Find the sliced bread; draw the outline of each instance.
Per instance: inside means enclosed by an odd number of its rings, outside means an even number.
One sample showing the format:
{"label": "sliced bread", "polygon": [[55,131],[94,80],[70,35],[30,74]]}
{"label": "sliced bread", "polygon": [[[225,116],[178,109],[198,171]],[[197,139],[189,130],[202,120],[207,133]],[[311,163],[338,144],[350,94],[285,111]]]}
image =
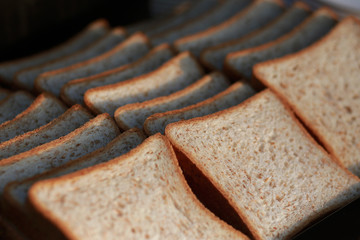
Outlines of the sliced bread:
{"label": "sliced bread", "polygon": [[198,117],[205,116],[236,105],[255,94],[255,92],[249,85],[242,82],[236,82],[228,88],[222,92],[210,98],[196,104],[190,106],[175,110],[159,113],[154,114],[147,118],[144,123],[144,130],[149,136],[158,133],[158,132],[164,134],[165,132],[165,128],[168,124],[182,120],[185,120]]}
{"label": "sliced bread", "polygon": [[0,86],[0,102],[4,99],[11,94],[11,91],[5,88],[1,88]]}
{"label": "sliced bread", "polygon": [[315,42],[328,33],[337,23],[337,18],[333,11],[326,8],[321,8],[315,12],[305,21],[289,33],[274,41],[252,48],[241,51],[230,53],[226,58],[224,68],[229,71],[234,75],[248,79],[252,79],[252,69],[255,64],[280,57],[300,50]]}
{"label": "sliced bread", "polygon": [[25,152],[31,149],[66,135],[71,132],[83,125],[93,117],[87,110],[79,105],[74,105],[63,114],[49,123],[39,128],[34,130],[18,136],[7,141],[0,143],[0,159],[8,158],[15,155]]}
{"label": "sliced bread", "polygon": [[[229,203],[247,226],[255,239],[289,239],[314,220],[354,200],[360,196],[360,180],[342,167],[316,143],[301,125],[288,107],[282,103],[276,95],[267,89],[237,106],[205,117],[170,124],[166,129],[166,135],[174,146],[213,184]],[[211,201],[211,192],[206,198]]]}
{"label": "sliced bread", "polygon": [[146,118],[154,114],[181,108],[200,102],[224,90],[229,86],[229,82],[224,75],[219,72],[215,72],[205,76],[199,80],[185,88],[169,95],[156,98],[140,103],[127,104],[127,105],[120,107],[115,111],[114,117],[118,125],[125,130],[136,127],[137,128],[142,128]]}
{"label": "sliced bread", "polygon": [[280,16],[262,28],[239,39],[235,40],[211,47],[205,49],[201,54],[200,61],[209,69],[217,69],[222,70],[224,61],[227,54],[233,52],[238,51],[257,46],[276,39],[290,31],[295,27],[301,23],[305,18],[309,16],[310,10],[308,6],[302,2],[296,2],[293,6]]}
{"label": "sliced bread", "polygon": [[38,96],[28,108],[16,116],[16,117],[1,124],[0,125],[0,143],[8,140],[18,135],[31,131],[44,125],[48,123],[62,114],[67,110],[67,107],[59,100],[50,94],[45,93]]}
{"label": "sliced bread", "polygon": [[0,101],[0,124],[12,119],[18,115],[20,113],[30,106],[34,99],[34,98],[30,93],[23,91],[17,91],[12,93],[4,99]]}
{"label": "sliced bread", "polygon": [[55,59],[71,54],[75,51],[79,50],[85,47],[95,41],[99,39],[106,34],[109,30],[108,24],[106,20],[101,19],[96,21],[92,23],[88,26],[81,32],[69,40],[62,44],[58,46],[44,52],[20,59],[14,60],[15,61],[4,62],[0,64],[0,81],[7,84],[11,84],[15,73],[23,69],[42,64]]}
{"label": "sliced bread", "polygon": [[35,88],[40,92],[47,91],[52,93],[56,96],[59,96],[61,87],[68,82],[74,79],[90,76],[136,61],[147,53],[151,47],[148,39],[143,33],[138,33],[131,36],[121,43],[120,43],[107,52],[98,56],[76,64],[63,68],[47,72],[39,75],[35,81]]}
{"label": "sliced bread", "polygon": [[119,107],[131,103],[140,102],[167,95],[184,88],[199,79],[204,73],[202,69],[193,56],[187,51],[176,56],[154,71],[144,75],[118,83],[101,87],[91,89],[86,92],[84,98],[85,104],[92,110],[97,113],[106,112],[113,116],[115,110]]}
{"label": "sliced bread", "polygon": [[174,53],[171,47],[167,44],[163,44],[154,48],[146,55],[135,62],[98,74],[88,77],[73,80],[64,85],[61,90],[61,98],[69,104],[79,103],[80,104],[84,104],[83,98],[86,91],[92,88],[113,84],[119,82],[142,75],[154,70],[173,57]]}
{"label": "sliced bread", "polygon": [[180,51],[191,51],[195,56],[199,56],[203,49],[235,39],[245,36],[245,35],[266,25],[270,21],[274,19],[283,12],[283,3],[279,0],[257,0],[248,7],[228,20],[220,24],[198,33],[181,38],[174,42],[175,48]]}
{"label": "sliced bread", "polygon": [[279,94],[284,99],[288,102],[297,115],[332,155],[336,157],[342,164],[355,174],[360,176],[360,87],[358,79],[360,72],[359,68],[360,60],[360,22],[354,18],[346,18],[339,23],[325,38],[300,52],[277,60],[269,61],[255,66],[254,71],[256,78]]}
{"label": "sliced bread", "polygon": [[129,239],[249,239],[240,232],[235,230],[217,218],[198,201],[189,188],[178,164],[174,151],[166,138],[159,134],[149,138],[137,148],[127,154],[103,164],[68,175],[59,178],[42,181],[37,183],[30,189],[29,196],[31,203],[37,210],[62,231],[67,238],[76,239],[112,239],[116,238]]}
{"label": "sliced bread", "polygon": [[18,87],[24,88],[28,90],[33,90],[36,77],[42,73],[53,70],[66,67],[79,62],[92,58],[105,52],[109,50],[124,40],[126,36],[124,29],[120,28],[115,28],[103,37],[84,48],[74,52],[74,53],[65,56],[36,66],[24,69],[16,73],[14,77],[14,82]]}

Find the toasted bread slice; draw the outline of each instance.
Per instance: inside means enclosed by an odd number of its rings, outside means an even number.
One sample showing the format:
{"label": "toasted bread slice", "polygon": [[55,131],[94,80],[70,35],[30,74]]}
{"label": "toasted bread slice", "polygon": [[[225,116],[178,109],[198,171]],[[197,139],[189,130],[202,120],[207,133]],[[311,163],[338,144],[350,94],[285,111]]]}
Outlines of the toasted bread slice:
{"label": "toasted bread slice", "polygon": [[347,18],[340,23],[323,39],[311,46],[296,54],[276,60],[257,65],[254,70],[256,77],[263,83],[275,91],[289,103],[299,117],[331,154],[353,173],[360,176],[360,138],[359,134],[360,128],[360,103],[358,77],[360,60],[358,59],[360,42],[360,22],[354,18]]}
{"label": "toasted bread slice", "polygon": [[5,122],[0,125],[0,143],[8,140],[18,135],[31,131],[44,125],[48,123],[62,114],[66,111],[67,107],[59,100],[50,94],[45,93],[38,96],[29,107],[14,118]]}
{"label": "toasted bread slice", "polygon": [[174,42],[175,48],[180,51],[191,51],[195,56],[199,56],[203,49],[235,39],[245,36],[245,35],[266,25],[270,21],[274,19],[283,12],[283,3],[279,0],[258,0],[228,20],[220,24],[198,33],[181,38]]}
{"label": "toasted bread slice", "polygon": [[[344,205],[360,196],[360,180],[342,167],[316,143],[297,120],[289,108],[285,105],[271,91],[267,90],[234,107],[205,117],[170,124],[166,129],[166,135],[174,146],[188,158],[228,201],[233,208],[250,230],[255,239],[289,239],[309,223],[322,216]],[[207,199],[211,199],[210,192]]]}
{"label": "toasted bread slice", "polygon": [[11,91],[5,88],[1,88],[0,86],[0,102],[4,99],[11,94]]}
{"label": "toasted bread slice", "polygon": [[168,124],[182,120],[185,120],[198,117],[205,116],[236,105],[255,94],[255,92],[249,85],[242,82],[236,82],[228,88],[222,92],[210,98],[196,104],[190,106],[175,110],[159,113],[154,114],[147,118],[144,123],[144,130],[148,135],[152,135],[158,133],[158,132],[164,134],[165,132],[165,128]]}
{"label": "toasted bread slice", "polygon": [[167,95],[184,88],[199,79],[204,73],[202,69],[193,56],[187,51],[176,56],[154,71],[144,75],[118,83],[101,87],[91,89],[86,92],[84,98],[85,104],[92,110],[97,113],[106,112],[113,116],[115,110],[119,107],[131,103],[140,102]]}
{"label": "toasted bread slice", "polygon": [[0,193],[1,195],[7,183],[14,181],[20,181],[62,165],[71,160],[75,159],[104,146],[118,135],[119,135],[119,130],[116,124],[108,114],[101,114],[87,122],[87,123],[65,136],[50,142],[44,144],[30,150],[8,158],[0,160]]}
{"label": "toasted bread slice", "polygon": [[[30,190],[29,195],[30,200],[34,207],[62,231],[66,237],[74,239],[96,239],[106,238],[143,239],[147,238],[152,239],[156,238],[165,239],[248,239],[245,235],[235,230],[217,218],[198,201],[189,188],[178,164],[174,151],[166,138],[159,134],[149,138],[137,148],[127,154],[103,164],[68,175],[60,178],[47,180],[36,183]],[[78,191],[72,191],[75,187]],[[97,184],[88,184],[92,182]],[[107,230],[103,231],[106,226]]]}
{"label": "toasted bread slice", "polygon": [[30,106],[34,99],[34,98],[30,93],[22,91],[16,91],[11,94],[4,99],[0,101],[0,124],[12,119],[17,115],[23,111]]}
{"label": "toasted bread slice", "polygon": [[221,70],[226,56],[229,53],[246,49],[254,47],[276,39],[285,34],[289,32],[295,27],[301,23],[311,12],[308,6],[302,2],[296,2],[293,6],[280,16],[262,28],[256,31],[241,38],[205,49],[201,54],[200,60],[207,68],[212,69],[217,69]]}
{"label": "toasted bread slice", "polygon": [[108,24],[106,20],[101,19],[96,21],[92,23],[88,26],[81,32],[66,42],[58,46],[38,54],[20,59],[8,62],[4,62],[0,64],[0,81],[7,84],[11,84],[15,73],[23,69],[39,65],[58,58],[71,54],[75,51],[79,50],[85,47],[104,36],[109,30]]}
{"label": "toasted bread slice", "polygon": [[83,104],[83,98],[86,91],[92,88],[113,84],[119,82],[142,75],[154,70],[170,59],[174,56],[174,52],[168,44],[163,44],[153,49],[146,55],[135,62],[98,74],[92,76],[79,79],[73,80],[64,85],[61,90],[61,98],[70,105],[76,103]]}
{"label": "toasted bread slice", "polygon": [[292,31],[278,39],[274,41],[252,48],[237,52],[231,53],[225,58],[225,69],[228,69],[232,74],[243,77],[250,80],[252,76],[252,69],[255,64],[268,60],[274,59],[300,50],[315,42],[325,35],[334,27],[337,22],[337,18],[333,11],[326,8],[321,8],[315,12],[305,21]]}
{"label": "toasted bread slice", "polygon": [[106,146],[75,160],[71,161],[64,165],[20,182],[14,182],[7,185],[4,192],[4,196],[6,207],[5,207],[7,216],[18,226],[22,228],[28,235],[36,237],[38,231],[37,228],[42,226],[36,226],[33,222],[30,214],[27,208],[27,199],[28,191],[32,185],[38,181],[62,176],[89,167],[105,162],[128,152],[139,145],[146,138],[142,131],[134,128],[123,133],[110,142]]}
{"label": "toasted bread slice", "polygon": [[45,72],[58,69],[63,68],[82,61],[92,58],[105,52],[109,50],[124,40],[126,36],[125,30],[121,28],[115,28],[110,32],[103,37],[84,48],[74,52],[75,53],[45,63],[40,65],[24,69],[16,73],[14,79],[14,83],[19,86],[28,90],[33,90],[34,86],[34,82],[37,76]]}
{"label": "toasted bread slice", "polygon": [[202,31],[212,26],[219,24],[233,16],[249,4],[252,0],[241,0],[243,1],[235,0],[228,0],[222,2],[208,11],[197,17],[176,27],[152,36],[151,41],[155,45],[167,42],[172,42],[182,37],[193,34],[197,32]]}
{"label": "toasted bread slice", "polygon": [[40,92],[47,91],[52,93],[58,97],[60,93],[61,87],[68,82],[74,79],[90,76],[133,62],[140,58],[148,52],[150,48],[150,44],[148,39],[143,33],[138,33],[131,36],[107,52],[98,56],[76,64],[63,68],[47,72],[39,75],[35,81],[35,88]]}
{"label": "toasted bread slice", "polygon": [[128,104],[119,108],[115,112],[114,117],[118,125],[125,130],[136,127],[137,128],[142,128],[146,118],[154,114],[181,108],[200,102],[224,90],[229,86],[229,82],[224,75],[219,72],[215,72],[205,76],[199,80],[185,88],[170,95],[156,98],[140,103]]}
{"label": "toasted bread slice", "polygon": [[79,105],[74,105],[63,114],[57,118],[45,125],[39,128],[34,130],[18,136],[7,141],[0,143],[0,159],[8,158],[15,155],[25,152],[31,149],[66,135],[83,125],[93,117],[87,110]]}

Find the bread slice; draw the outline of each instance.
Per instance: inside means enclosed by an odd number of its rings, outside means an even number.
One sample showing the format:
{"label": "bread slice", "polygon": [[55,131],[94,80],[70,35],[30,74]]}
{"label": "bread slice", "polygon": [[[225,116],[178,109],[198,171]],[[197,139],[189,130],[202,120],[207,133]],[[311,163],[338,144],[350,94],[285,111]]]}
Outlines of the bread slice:
{"label": "bread slice", "polygon": [[187,51],[176,56],[154,71],[144,75],[118,83],[101,87],[91,89],[86,92],[84,98],[85,104],[92,110],[97,113],[106,112],[113,116],[115,110],[119,107],[130,103],[141,102],[170,94],[184,88],[199,79],[204,73],[202,69],[193,56]]}
{"label": "bread slice", "polygon": [[154,114],[182,108],[204,100],[224,90],[229,86],[229,82],[224,75],[219,72],[215,72],[205,76],[199,80],[185,88],[169,95],[156,98],[140,103],[127,104],[127,105],[120,107],[115,111],[114,117],[120,128],[125,130],[136,127],[137,128],[142,128],[146,118]]}
{"label": "bread slice", "polygon": [[251,48],[265,43],[276,39],[288,32],[301,23],[305,18],[309,16],[310,10],[308,6],[302,2],[297,2],[284,13],[277,18],[258,30],[239,39],[228,42],[211,47],[207,48],[201,53],[200,58],[201,62],[209,69],[216,69],[221,70],[223,67],[223,63],[227,54],[233,52],[243,50],[247,48]]}
{"label": "bread slice", "polygon": [[79,105],[74,105],[63,114],[57,118],[45,125],[39,128],[21,135],[15,137],[7,141],[0,143],[0,159],[8,158],[26,151],[64,136],[68,134],[87,122],[93,117],[87,110]]}
{"label": "bread slice", "polygon": [[360,133],[360,100],[358,79],[360,59],[358,59],[360,42],[360,22],[354,18],[346,18],[339,23],[324,39],[296,54],[286,57],[256,65],[254,72],[257,78],[276,92],[287,101],[298,116],[331,154],[353,173],[360,176]]}
{"label": "bread slice", "polygon": [[56,118],[65,112],[67,108],[62,102],[50,94],[45,93],[38,96],[29,107],[14,118],[5,122],[0,125],[0,143],[8,140],[16,136],[35,129],[40,127],[48,123],[55,118]]}
{"label": "bread slice", "polygon": [[185,120],[198,117],[205,116],[236,105],[255,94],[255,92],[248,84],[241,82],[236,82],[229,87],[225,90],[214,96],[201,102],[183,108],[165,112],[161,113],[157,113],[150,116],[145,120],[144,125],[144,130],[149,136],[158,133],[158,132],[164,134],[165,132],[165,128],[168,124],[182,120]]}
{"label": "bread slice", "polygon": [[12,83],[13,79],[15,73],[23,69],[42,64],[55,59],[71,54],[75,51],[79,50],[85,47],[95,41],[99,39],[103,36],[109,31],[109,27],[107,21],[103,19],[100,19],[88,25],[85,29],[75,36],[69,40],[62,44],[46,51],[27,57],[19,59],[12,61],[4,62],[0,64],[0,81],[8,85]]}
{"label": "bread slice", "polygon": [[27,201],[28,191],[33,184],[41,180],[54,178],[78,171],[82,169],[102,163],[124,154],[141,144],[146,137],[139,129],[130,129],[117,137],[104,147],[77,159],[73,160],[62,166],[24,180],[19,182],[14,182],[7,185],[4,192],[5,207],[7,216],[20,228],[22,228],[28,235],[36,237],[38,231],[37,228],[43,226],[36,226],[33,222],[28,208],[27,210]]}
{"label": "bread slice", "polygon": [[227,225],[216,217],[197,200],[186,183],[178,164],[174,151],[166,138],[159,134],[149,138],[137,148],[125,155],[110,161],[104,164],[59,178],[38,182],[30,189],[29,198],[34,207],[62,231],[66,237],[73,239],[110,239],[114,238],[131,239],[152,239],[156,238],[163,239],[249,239],[244,235]]}
{"label": "bread slice", "polygon": [[174,53],[171,47],[167,44],[163,44],[154,48],[146,55],[135,62],[98,74],[88,77],[73,80],[64,85],[61,90],[61,98],[69,104],[80,103],[78,104],[83,104],[83,98],[86,91],[92,88],[113,84],[119,82],[142,75],[154,70],[173,57]]}
{"label": "bread slice", "polygon": [[151,41],[155,45],[167,42],[172,42],[182,37],[193,34],[197,32],[202,31],[212,26],[217,25],[233,16],[238,12],[248,5],[252,1],[248,0],[241,0],[243,1],[235,0],[228,0],[222,2],[208,11],[197,17],[176,27],[152,36]]}
{"label": "bread slice", "polygon": [[35,81],[35,87],[39,92],[48,91],[59,97],[61,87],[68,82],[74,79],[90,76],[133,62],[140,58],[148,52],[150,48],[150,44],[148,39],[143,33],[138,33],[131,36],[124,41],[105,53],[96,57],[87,60],[67,67],[47,72],[39,75]]}
{"label": "bread slice", "polygon": [[[360,196],[360,180],[342,167],[316,143],[297,120],[291,111],[271,91],[266,90],[235,107],[204,117],[170,124],[166,129],[166,135],[174,146],[186,156],[223,195],[248,227],[255,239],[289,239],[315,219],[344,205]],[[207,199],[212,199],[210,194]]]}
{"label": "bread slice", "polygon": [[180,51],[191,51],[195,56],[199,56],[203,49],[235,39],[242,37],[249,33],[266,25],[270,21],[274,19],[283,12],[283,3],[279,0],[257,0],[248,7],[228,20],[220,24],[198,33],[181,38],[174,42],[175,48]]}
{"label": "bread slice", "polygon": [[308,46],[318,40],[329,32],[335,25],[337,23],[336,16],[332,11],[326,8],[321,8],[315,12],[305,21],[291,32],[274,41],[252,48],[237,52],[231,53],[226,57],[224,68],[231,72],[232,74],[246,78],[251,80],[253,66],[257,63],[277,58],[300,50]]}
{"label": "bread slice", "polygon": [[121,28],[115,28],[110,32],[103,37],[84,48],[74,52],[74,53],[65,56],[36,66],[24,69],[16,73],[14,79],[14,83],[18,86],[25,89],[29,90],[33,90],[34,86],[34,82],[37,76],[45,72],[58,69],[63,68],[82,61],[92,58],[105,52],[109,50],[124,40],[126,36],[125,30]]}
{"label": "bread slice", "polygon": [[11,94],[11,91],[5,88],[1,88],[0,86],[0,102],[4,99]]}
{"label": "bread slice", "polygon": [[118,135],[119,135],[119,130],[115,123],[108,114],[101,114],[96,117],[77,129],[63,137],[39,146],[30,150],[0,161],[0,194],[2,195],[4,188],[9,182],[22,180],[60,166],[71,160],[75,159],[104,146]]}
{"label": "bread slice", "polygon": [[30,106],[34,99],[34,98],[30,93],[23,91],[16,91],[11,94],[0,102],[0,124],[12,119],[17,115],[23,111]]}

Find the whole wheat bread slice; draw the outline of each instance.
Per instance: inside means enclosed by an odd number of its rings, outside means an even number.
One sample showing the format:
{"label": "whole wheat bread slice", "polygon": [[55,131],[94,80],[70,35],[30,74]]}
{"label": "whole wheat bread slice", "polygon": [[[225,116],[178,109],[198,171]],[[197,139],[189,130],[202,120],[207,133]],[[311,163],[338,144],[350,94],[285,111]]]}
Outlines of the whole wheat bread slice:
{"label": "whole wheat bread slice", "polygon": [[4,99],[11,94],[11,91],[5,88],[1,88],[0,86],[0,102]]}
{"label": "whole wheat bread slice", "polygon": [[71,54],[75,51],[79,50],[87,46],[93,42],[99,39],[106,34],[109,30],[108,24],[106,20],[101,19],[93,22],[82,31],[78,34],[69,40],[62,44],[46,51],[24,58],[6,62],[0,63],[0,81],[7,84],[11,84],[15,73],[23,69],[42,64],[55,59]]}
{"label": "whole wheat bread slice", "polygon": [[5,185],[13,181],[20,181],[59,166],[63,165],[67,162],[85,155],[95,150],[104,146],[118,135],[119,135],[119,130],[116,124],[108,114],[101,114],[89,121],[79,128],[60,138],[44,144],[30,150],[8,158],[0,160],[0,194],[2,195]]}
{"label": "whole wheat bread slice", "polygon": [[330,153],[334,156],[346,167],[355,174],[360,176],[360,129],[360,91],[358,77],[360,72],[358,66],[360,62],[359,56],[360,38],[360,22],[354,18],[347,18],[339,23],[331,32],[320,41],[298,53],[276,60],[257,65],[254,70],[256,77],[263,83],[275,91],[289,103],[299,117]]}
{"label": "whole wheat bread slice", "polygon": [[[204,117],[170,124],[166,129],[166,135],[177,150],[182,152],[197,169],[213,184],[229,203],[247,226],[255,239],[289,239],[314,220],[344,205],[360,196],[360,180],[342,167],[316,143],[301,125],[288,107],[282,103],[276,95],[267,89],[235,107]],[[206,197],[211,201],[211,193]]]}
{"label": "whole wheat bread slice", "polygon": [[44,125],[48,123],[62,114],[67,110],[67,107],[59,100],[50,94],[45,93],[38,96],[29,107],[14,118],[5,122],[0,125],[0,143],[8,140],[18,135],[31,131]]}
{"label": "whole wheat bread slice", "polygon": [[181,38],[174,42],[175,48],[180,51],[191,51],[195,56],[199,56],[203,49],[235,39],[245,36],[245,35],[266,25],[270,21],[274,19],[283,12],[283,6],[281,0],[257,0],[248,7],[228,20],[220,24],[198,33]]}
{"label": "whole wheat bread slice", "polygon": [[180,38],[193,34],[197,32],[202,31],[212,26],[217,25],[233,16],[249,4],[252,0],[226,0],[215,6],[206,12],[201,15],[182,24],[176,27],[163,32],[161,32],[151,37],[151,42],[155,45],[167,42],[172,42]]}
{"label": "whole wheat bread slice", "polygon": [[229,87],[225,90],[214,96],[201,102],[183,108],[165,112],[161,113],[157,113],[150,116],[145,120],[144,125],[144,129],[146,133],[150,136],[155,134],[159,132],[163,134],[165,133],[165,128],[168,124],[182,120],[185,120],[198,117],[205,116],[236,105],[255,94],[255,92],[249,85],[242,82],[236,82]]}
{"label": "whole wheat bread slice", "polygon": [[49,142],[66,135],[83,125],[93,117],[87,110],[79,105],[74,105],[63,114],[57,118],[45,125],[39,128],[21,135],[15,137],[7,141],[0,143],[0,159],[8,158]]}
{"label": "whole wheat bread slice", "polygon": [[17,91],[12,93],[4,99],[0,101],[0,124],[12,119],[17,115],[23,111],[30,106],[34,99],[34,98],[30,93],[23,91]]}
{"label": "whole wheat bread slice", "polygon": [[55,96],[59,96],[61,88],[63,85],[72,80],[97,74],[135,61],[145,55],[150,50],[150,44],[148,39],[143,33],[138,33],[131,36],[121,43],[120,43],[107,52],[98,56],[76,64],[63,68],[47,72],[39,75],[35,81],[35,87],[39,92],[46,91],[53,93]]}
{"label": "whole wheat bread slice", "polygon": [[[249,239],[244,235],[227,225],[216,217],[199,202],[189,188],[178,164],[174,151],[166,138],[159,134],[149,138],[141,145],[127,154],[103,164],[59,178],[42,181],[37,183],[30,189],[29,196],[31,202],[36,209],[63,232],[66,237],[74,239],[111,239],[115,238],[130,239]],[[78,191],[72,190],[78,187]]]}
{"label": "whole wheat bread slice", "polygon": [[105,52],[109,50],[124,40],[126,36],[125,30],[121,28],[115,28],[103,37],[84,48],[81,49],[73,53],[57,59],[32,67],[24,69],[16,73],[14,79],[14,83],[19,86],[28,90],[33,90],[36,77],[42,73],[49,71],[58,69],[63,68],[82,61],[92,58]]}
{"label": "whole wheat bread slice", "polygon": [[274,20],[262,28],[258,30],[239,39],[235,40],[211,47],[205,49],[201,54],[200,60],[207,68],[212,69],[222,69],[225,58],[227,54],[233,52],[238,51],[257,46],[276,39],[290,31],[295,27],[301,23],[305,18],[309,16],[310,10],[308,6],[302,2],[297,2],[284,13]]}
{"label": "whole wheat bread slice", "polygon": [[280,57],[300,50],[315,42],[325,35],[334,27],[337,22],[337,18],[333,11],[326,8],[321,8],[315,12],[305,21],[292,31],[278,39],[274,41],[252,48],[237,52],[231,53],[226,57],[224,68],[229,71],[234,75],[240,76],[249,79],[252,77],[252,69],[255,64]]}
{"label": "whole wheat bread slice", "polygon": [[204,74],[202,69],[193,56],[187,51],[176,56],[154,71],[144,75],[118,83],[101,87],[91,89],[86,92],[84,98],[85,104],[92,110],[97,113],[106,112],[113,116],[115,110],[119,107],[131,103],[140,102],[167,95],[184,88],[199,79]]}
{"label": "whole wheat bread slice", "polygon": [[92,76],[79,79],[73,80],[64,85],[61,90],[61,98],[66,102],[70,104],[78,103],[80,104],[84,104],[83,98],[86,91],[92,88],[113,84],[119,82],[142,75],[154,70],[173,57],[174,53],[171,47],[167,44],[163,44],[154,48],[146,55],[135,62],[98,74]]}
{"label": "whole wheat bread slice", "polygon": [[160,97],[140,103],[128,104],[119,108],[115,112],[114,117],[118,125],[125,130],[136,127],[137,128],[142,128],[146,118],[154,114],[182,108],[202,101],[224,90],[229,86],[229,82],[224,75],[219,72],[214,72],[202,78],[194,83],[183,89],[167,96]]}

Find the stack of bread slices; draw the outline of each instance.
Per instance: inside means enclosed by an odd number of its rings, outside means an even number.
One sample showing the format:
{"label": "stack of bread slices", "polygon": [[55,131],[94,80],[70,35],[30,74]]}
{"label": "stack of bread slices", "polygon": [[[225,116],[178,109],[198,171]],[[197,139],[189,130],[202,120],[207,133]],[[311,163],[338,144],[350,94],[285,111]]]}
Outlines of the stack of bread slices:
{"label": "stack of bread slices", "polygon": [[360,23],[359,19],[350,16],[340,20],[329,8],[310,9],[303,1],[287,6],[280,0],[196,0],[184,5],[168,15],[127,26],[111,28],[106,20],[95,21],[67,42],[41,53],[21,59],[0,63],[0,143],[0,238],[9,239],[272,239],[290,239],[315,222],[360,197]]}

